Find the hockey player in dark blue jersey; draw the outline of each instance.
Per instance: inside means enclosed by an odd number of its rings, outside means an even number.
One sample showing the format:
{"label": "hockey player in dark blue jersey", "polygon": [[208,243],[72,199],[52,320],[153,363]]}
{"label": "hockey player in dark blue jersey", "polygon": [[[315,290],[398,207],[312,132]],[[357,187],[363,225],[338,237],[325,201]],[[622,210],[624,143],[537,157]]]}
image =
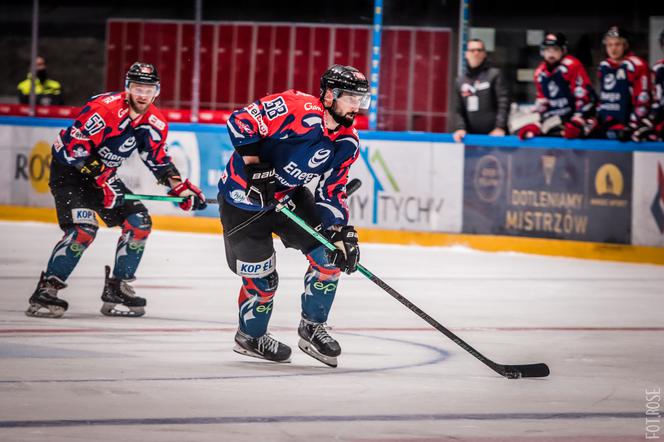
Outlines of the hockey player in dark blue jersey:
{"label": "hockey player in dark blue jersey", "polygon": [[[341,350],[339,343],[326,332],[326,322],[336,292],[341,270],[350,273],[355,272],[359,259],[358,235],[352,225],[348,225],[349,217],[345,189],[350,168],[360,153],[358,133],[352,126],[356,114],[369,106],[370,97],[366,77],[354,67],[335,65],[322,74],[319,97],[292,90],[264,97],[233,113],[226,124],[235,150],[219,182],[220,215],[223,227],[227,261],[231,270],[242,278],[239,300],[239,327],[235,337],[235,352],[278,362],[289,362],[292,349],[271,336],[267,331],[279,278],[276,269],[272,234],[276,233],[285,245],[300,250],[310,263],[304,278],[304,288],[301,298],[301,321],[298,329],[300,349],[326,364],[335,367]],[[323,233],[339,248],[330,253],[313,238],[275,209],[276,201],[287,201],[293,211],[311,225],[321,225]],[[318,179],[318,184],[313,194],[303,185]]]}
{"label": "hockey player in dark blue jersey", "polygon": [[[653,126],[652,135],[647,139],[652,140],[660,140],[664,139],[664,57],[654,64],[652,68],[654,88],[653,102],[651,110],[651,115],[649,119]],[[662,30],[659,37],[659,45],[664,53],[664,30]]]}
{"label": "hockey player in dark blue jersey", "polygon": [[587,73],[583,65],[579,60],[567,53],[567,40],[564,34],[559,33],[547,33],[541,45],[540,52],[543,60],[534,73],[534,79],[537,91],[537,96],[535,106],[540,118],[538,122],[525,125],[518,130],[518,135],[521,140],[540,135],[551,136],[563,136],[567,138],[580,138],[587,137],[594,129],[597,123],[594,117],[596,96]]}
{"label": "hockey player in dark blue jersey", "polygon": [[600,94],[598,106],[598,117],[600,125],[607,138],[623,141],[629,140],[640,141],[647,138],[651,132],[651,123],[648,119],[651,109],[651,75],[647,62],[629,51],[629,43],[626,31],[616,26],[612,26],[605,35],[603,41],[607,56],[598,66],[598,75],[600,86]]}
{"label": "hockey player in dark blue jersey", "polygon": [[99,94],[87,102],[71,126],[60,131],[53,145],[49,184],[54,199],[58,222],[65,235],[56,245],[36,288],[30,299],[26,315],[59,318],[68,310],[68,303],[56,295],[67,286],[66,281],[96,237],[98,226],[97,215],[108,227],[121,226],[122,233],[118,242],[113,270],[106,266],[101,313],[108,316],[142,316],[145,312],[146,300],[136,295],[131,283],[141,260],[146,243],[151,231],[151,218],[146,207],[139,200],[125,200],[124,195],[131,192],[117,174],[117,170],[132,153],[137,152],[160,184],[171,187],[169,194],[188,198],[179,205],[184,210],[201,209],[205,207],[205,195],[188,179],[183,179],[167,153],[166,146],[168,123],[153,103],[159,94],[160,80],[155,65],[137,62],[131,66],[126,75],[125,92]]}

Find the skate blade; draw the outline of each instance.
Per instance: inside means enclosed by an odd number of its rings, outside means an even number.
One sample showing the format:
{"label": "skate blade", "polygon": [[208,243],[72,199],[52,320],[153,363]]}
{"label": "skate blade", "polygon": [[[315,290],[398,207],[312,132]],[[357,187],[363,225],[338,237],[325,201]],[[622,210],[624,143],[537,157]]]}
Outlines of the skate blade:
{"label": "skate blade", "polygon": [[26,316],[32,317],[49,318],[61,318],[64,314],[66,310],[63,307],[54,305],[46,306],[38,304],[31,304],[25,312]]}
{"label": "skate blade", "polygon": [[333,357],[324,355],[316,350],[314,346],[307,341],[301,338],[298,344],[298,346],[301,350],[315,359],[331,367],[336,368],[338,364],[337,357]]}
{"label": "skate blade", "polygon": [[109,303],[105,302],[102,306],[100,310],[101,313],[106,316],[119,317],[140,317],[144,315],[145,311],[144,307],[128,307],[127,306],[128,310],[122,310],[114,308],[119,304]]}
{"label": "skate blade", "polygon": [[285,360],[279,361],[268,359],[258,353],[248,350],[236,343],[233,351],[239,354],[264,360],[269,362],[284,363],[290,363],[291,361],[290,357]]}

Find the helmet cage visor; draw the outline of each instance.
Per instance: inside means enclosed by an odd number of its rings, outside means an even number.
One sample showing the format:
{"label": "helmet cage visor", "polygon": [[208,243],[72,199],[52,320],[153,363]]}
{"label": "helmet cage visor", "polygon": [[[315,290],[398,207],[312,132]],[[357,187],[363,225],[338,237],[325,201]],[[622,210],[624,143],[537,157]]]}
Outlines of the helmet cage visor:
{"label": "helmet cage visor", "polygon": [[333,98],[338,101],[351,106],[356,106],[360,109],[365,110],[369,108],[371,101],[371,95],[367,92],[359,92],[357,91],[339,88],[332,88],[332,94]]}

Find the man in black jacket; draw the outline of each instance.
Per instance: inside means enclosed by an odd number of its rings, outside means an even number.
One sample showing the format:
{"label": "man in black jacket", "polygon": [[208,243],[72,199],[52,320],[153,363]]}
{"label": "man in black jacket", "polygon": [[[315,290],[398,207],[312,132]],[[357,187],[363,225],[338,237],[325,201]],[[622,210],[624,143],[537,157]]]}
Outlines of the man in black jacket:
{"label": "man in black jacket", "polygon": [[468,66],[465,74],[458,78],[455,83],[455,101],[454,118],[455,130],[452,136],[456,142],[461,142],[466,133],[485,134],[496,136],[503,136],[506,132],[509,109],[509,99],[507,87],[499,70],[492,67],[487,59],[486,47],[481,39],[472,39],[468,42],[465,57]]}

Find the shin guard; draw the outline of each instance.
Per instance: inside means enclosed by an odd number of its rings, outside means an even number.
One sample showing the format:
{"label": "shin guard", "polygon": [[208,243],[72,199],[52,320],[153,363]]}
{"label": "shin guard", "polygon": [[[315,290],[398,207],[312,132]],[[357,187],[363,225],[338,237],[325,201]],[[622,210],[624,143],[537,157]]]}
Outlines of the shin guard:
{"label": "shin guard", "polygon": [[241,332],[252,337],[262,337],[267,331],[268,324],[272,313],[273,300],[278,284],[278,273],[274,271],[264,277],[254,278],[242,277],[243,285],[240,291],[238,302],[239,306],[239,328]]}
{"label": "shin guard", "polygon": [[133,279],[143,254],[146,242],[151,230],[152,223],[149,214],[142,212],[130,214],[122,224],[122,234],[118,241],[116,252],[116,257],[113,272],[113,277],[122,280],[129,280]]}
{"label": "shin guard", "polygon": [[302,317],[310,321],[318,323],[322,323],[326,322],[330,310],[335,296],[340,275],[340,270],[331,264],[328,259],[325,247],[321,246],[312,251],[307,257],[310,264],[304,279],[304,291],[301,297],[302,313]]}
{"label": "shin guard", "polygon": [[76,225],[66,229],[63,237],[56,245],[49,260],[45,274],[46,277],[55,276],[63,283],[68,278],[78,263],[83,253],[94,240],[97,232],[97,227],[90,225]]}

